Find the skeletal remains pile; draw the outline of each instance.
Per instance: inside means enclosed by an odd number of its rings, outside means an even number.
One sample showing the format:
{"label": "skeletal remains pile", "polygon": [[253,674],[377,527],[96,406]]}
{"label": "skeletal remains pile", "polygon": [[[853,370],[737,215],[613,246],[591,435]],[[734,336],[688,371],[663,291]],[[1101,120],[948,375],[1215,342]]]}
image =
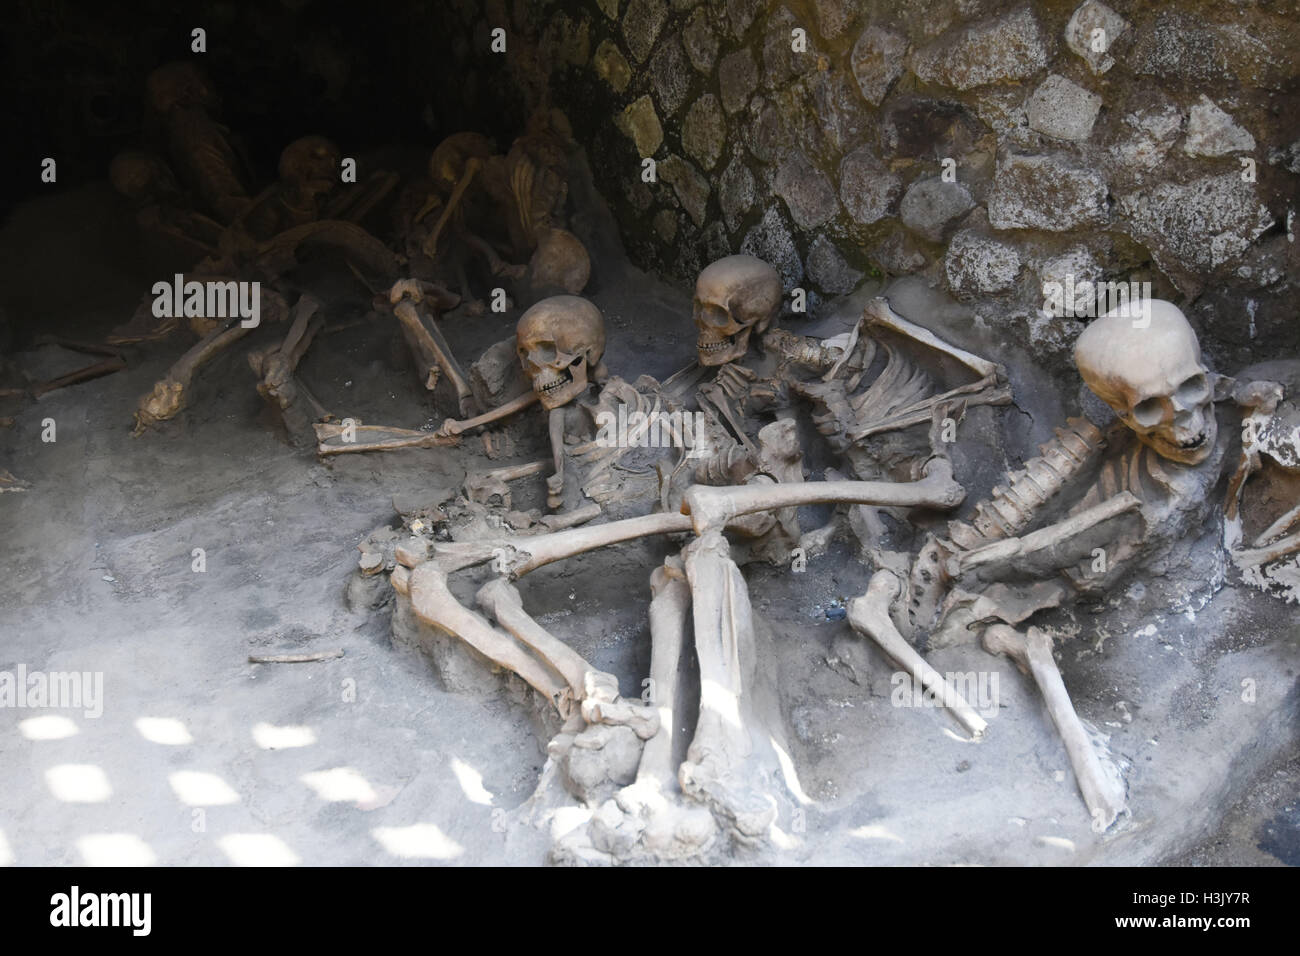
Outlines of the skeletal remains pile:
{"label": "skeletal remains pile", "polygon": [[[987,723],[916,649],[976,641],[1033,676],[1062,740],[1095,828],[1103,832],[1125,816],[1125,782],[1073,709],[1047,634],[1030,620],[1074,595],[1103,594],[1139,568],[1168,564],[1212,515],[1212,496],[1238,428],[1241,449],[1224,504],[1223,549],[1249,584],[1300,600],[1300,410],[1300,362],[1267,362],[1232,380],[1206,369],[1195,334],[1178,307],[1158,299],[1128,304],[1089,324],[1074,348],[1079,375],[1114,418],[1073,418],[987,497],[956,517],[968,495],[947,448],[968,409],[1014,402],[1005,368],[951,344],[875,297],[849,332],[820,341],[778,328],[784,293],[777,270],[750,255],[729,255],[700,272],[694,294],[697,360],[666,380],[620,378],[607,368],[604,316],[582,293],[592,268],[583,244],[563,227],[570,137],[562,115],[542,109],[504,156],[482,135],[459,132],[433,150],[425,177],[399,188],[396,174],[373,172],[354,188],[339,190],[340,149],[319,135],[295,140],[281,154],[278,181],[252,195],[235,140],[215,118],[216,96],[193,64],[155,70],[147,87],[158,135],[152,149],[120,154],[110,171],[115,187],[135,202],[141,228],[199,262],[188,275],[209,282],[261,281],[264,314],[290,323],[284,342],[248,356],[261,393],[295,434],[313,430],[320,456],[442,446],[539,405],[545,416],[551,459],[469,474],[453,501],[434,502],[364,541],[355,594],[396,594],[395,626],[421,630],[446,661],[458,654],[521,679],[542,702],[551,758],[531,807],[551,823],[560,862],[696,858],[720,848],[773,841],[786,810],[806,805],[759,661],[755,619],[741,565],[815,558],[841,530],[852,530],[875,573],[846,611],[850,623],[978,740]],[[332,417],[296,378],[295,369],[328,316],[296,267],[320,253],[343,262],[378,310],[392,310],[427,389],[439,392],[459,413],[433,432],[365,425]],[[533,570],[592,550],[663,535],[674,550],[650,574],[651,655],[645,700],[622,699],[616,677],[599,671],[527,613],[512,582]],[[465,371],[439,329],[439,314],[457,306],[481,313],[466,274],[473,269],[532,301],[514,335]],[[190,317],[198,341],[138,405],[137,433],[185,407],[197,368],[250,331],[235,318]],[[799,413],[837,461],[822,481],[806,481]],[[546,473],[546,512],[515,510],[509,483]],[[117,345],[169,334],[178,323],[140,315],[113,340]],[[470,608],[455,597],[451,576],[488,571]],[[681,675],[692,633],[700,698],[687,706]],[[801,530],[799,507],[834,505],[830,524]],[[681,713],[698,711],[690,746],[680,748]],[[579,826],[555,810],[575,798],[584,806]],[[532,388],[509,389],[515,361]],[[380,210],[390,217],[386,241],[375,237]]]}
{"label": "skeletal remains pile", "polygon": [[[171,256],[194,262],[185,277],[219,290],[235,282],[260,282],[264,317],[291,324],[283,342],[248,356],[260,391],[294,437],[311,435],[310,423],[333,417],[295,378],[295,369],[315,337],[325,328],[324,302],[338,299],[316,289],[298,267],[317,259],[343,266],[360,284],[375,310],[395,313],[427,388],[433,391],[444,380],[454,389],[463,415],[475,407],[468,384],[437,325],[437,314],[464,302],[468,312],[483,312],[483,302],[472,295],[466,273],[471,259],[482,259],[489,276],[531,293],[583,291],[591,265],[582,243],[563,227],[568,156],[573,144],[562,115],[541,110],[505,155],[498,155],[491,140],[473,132],[450,135],[430,156],[427,173],[398,189],[399,177],[390,171],[355,172],[343,189],[343,157],[337,145],[322,136],[305,136],[289,144],[280,155],[277,180],[254,194],[238,140],[214,116],[219,100],[201,69],[188,61],[159,67],[147,80],[147,100],[155,139],[147,148],[124,151],[113,160],[109,176],[116,189],[133,202],[140,230]],[[254,328],[231,310],[210,309],[185,314],[198,341],[138,403],[136,435],[176,415],[188,404],[197,370]],[[125,345],[171,335],[179,317],[152,314],[146,298],[133,320],[110,337],[110,345]]]}
{"label": "skeletal remains pile", "polygon": [[[1107,830],[1125,815],[1125,782],[1074,711],[1046,633],[1030,623],[1034,613],[1060,605],[1070,595],[1103,592],[1143,565],[1168,559],[1208,517],[1233,430],[1215,422],[1238,406],[1245,438],[1225,509],[1224,543],[1245,576],[1264,588],[1293,574],[1300,535],[1287,533],[1300,515],[1293,498],[1242,550],[1242,496],[1252,473],[1280,471],[1275,483],[1296,477],[1296,363],[1273,363],[1280,380],[1228,379],[1204,367],[1195,333],[1175,305],[1154,299],[1114,310],[1087,327],[1074,358],[1085,384],[1115,412],[1111,422],[1073,418],[1029,461],[942,533],[932,516],[957,509],[967,497],[945,446],[969,407],[1012,403],[1004,368],[951,345],[874,298],[850,333],[819,341],[780,330],[781,282],[770,265],[748,256],[730,256],[710,265],[699,277],[694,300],[698,360],[662,384],[644,376],[629,385],[604,367],[605,332],[598,308],[574,294],[543,299],[522,315],[516,333],[517,356],[533,390],[477,418],[448,421],[436,436],[441,443],[539,402],[547,416],[553,460],[470,475],[460,497],[437,514],[407,515],[406,537],[386,530],[361,545],[361,576],[375,583],[387,575],[398,597],[396,616],[447,652],[457,641],[477,659],[521,678],[542,700],[556,729],[534,809],[577,798],[586,809],[581,826],[552,824],[556,861],[692,858],[735,843],[764,844],[777,834],[783,810],[806,804],[757,660],[754,617],[741,564],[817,555],[846,523],[876,569],[864,594],[848,603],[848,622],[945,707],[974,739],[986,733],[986,722],[913,647],[977,640],[1033,676],[1059,732],[1096,831]],[[544,565],[633,539],[663,535],[680,549],[651,572],[649,700],[623,700],[614,676],[596,670],[526,612],[512,581]],[[843,466],[824,481],[805,481],[796,423],[801,402]],[[673,757],[684,703],[679,675],[688,633],[693,634],[700,689],[694,733],[680,765]],[[548,470],[548,515],[512,510],[508,482]],[[634,434],[613,442],[598,431],[621,407],[622,421],[665,424],[674,439],[647,450]],[[917,529],[914,554],[881,548],[882,512]],[[405,447],[420,440],[342,444],[337,429],[323,428],[320,453]],[[472,609],[455,598],[449,578],[490,569]],[[797,508],[832,503],[838,510],[830,526],[801,532]],[[649,454],[653,468],[618,467]],[[693,441],[680,440],[683,422],[695,422]]]}

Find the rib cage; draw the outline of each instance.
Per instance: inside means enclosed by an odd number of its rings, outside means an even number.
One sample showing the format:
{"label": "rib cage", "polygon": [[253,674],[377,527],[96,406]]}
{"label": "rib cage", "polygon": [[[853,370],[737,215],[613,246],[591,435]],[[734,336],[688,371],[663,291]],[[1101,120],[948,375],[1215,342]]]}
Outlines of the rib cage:
{"label": "rib cage", "polygon": [[1065,427],[1056,429],[1055,437],[1039,447],[1040,455],[1025,462],[1024,468],[1011,474],[1007,484],[995,487],[990,498],[976,506],[975,515],[970,523],[955,521],[949,523],[950,539],[962,548],[971,549],[993,540],[1015,536],[1033,521],[1040,508],[1087,465],[1106,445],[1101,431],[1084,417],[1069,418]]}

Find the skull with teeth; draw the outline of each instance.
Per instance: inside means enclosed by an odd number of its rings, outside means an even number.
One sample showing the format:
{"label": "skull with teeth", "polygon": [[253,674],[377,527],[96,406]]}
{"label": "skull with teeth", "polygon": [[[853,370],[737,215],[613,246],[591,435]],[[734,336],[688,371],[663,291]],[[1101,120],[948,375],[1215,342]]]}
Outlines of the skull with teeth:
{"label": "skull with teeth", "polygon": [[325,137],[312,135],[296,140],[284,149],[279,160],[279,176],[283,182],[293,187],[305,196],[320,196],[331,192],[338,183],[341,156],[338,147]]}
{"label": "skull with teeth", "polygon": [[699,363],[704,366],[718,366],[740,359],[746,354],[751,333],[763,334],[779,313],[782,294],[781,280],[775,269],[767,263],[748,255],[732,255],[712,263],[699,274],[695,291],[693,317],[698,330],[697,349]]}
{"label": "skull with teeth", "polygon": [[579,296],[561,295],[540,300],[520,317],[516,332],[517,350],[523,370],[530,379],[543,407],[550,410],[564,405],[581,395],[592,381],[600,381],[606,375],[601,360],[605,347],[604,321],[600,311],[593,303]]}
{"label": "skull with teeth", "polygon": [[1164,300],[1149,300],[1118,307],[1090,324],[1075,343],[1075,362],[1086,385],[1111,407],[1140,440],[1166,459],[1193,466],[1204,461],[1214,448],[1217,434],[1211,374],[1202,363],[1198,339],[1180,309]]}

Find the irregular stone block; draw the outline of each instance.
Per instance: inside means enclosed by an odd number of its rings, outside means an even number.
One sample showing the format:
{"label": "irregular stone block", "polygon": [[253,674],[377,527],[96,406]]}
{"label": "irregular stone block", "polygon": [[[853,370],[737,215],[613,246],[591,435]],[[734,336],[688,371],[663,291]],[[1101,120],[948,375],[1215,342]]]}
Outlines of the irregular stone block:
{"label": "irregular stone block", "polygon": [[617,127],[634,142],[641,158],[652,156],[662,143],[664,133],[650,96],[647,94],[640,97],[627,107],[615,119]]}
{"label": "irregular stone block", "polygon": [[863,31],[854,46],[850,60],[851,69],[863,96],[874,106],[879,106],[904,69],[908,42],[905,36],[892,30],[873,25]]}
{"label": "irregular stone block", "polygon": [[610,39],[605,39],[599,45],[592,60],[592,64],[598,75],[616,92],[622,93],[631,81],[631,69],[618,47]]}
{"label": "irregular stone block", "polygon": [[1181,131],[1183,120],[1182,114],[1171,102],[1126,114],[1122,123],[1132,131],[1119,139],[1110,149],[1111,157],[1120,165],[1137,169],[1153,169],[1161,163]]}
{"label": "irregular stone block", "polygon": [[1042,229],[1050,231],[1065,231],[1079,226],[1100,224],[1107,221],[1107,184],[1101,173],[1092,169],[1076,167],[1061,157],[1052,155],[1011,155],[998,168],[988,202],[989,221],[994,229]]}
{"label": "irregular stone block", "polygon": [[650,53],[667,17],[667,6],[660,0],[630,0],[623,21],[623,34],[627,48],[636,63],[643,63]]}
{"label": "irregular stone block", "polygon": [[1042,83],[1030,98],[1027,105],[1027,115],[1029,126],[1036,131],[1053,138],[1082,142],[1089,138],[1102,103],[1101,97],[1078,86],[1062,76],[1053,73]]}
{"label": "irregular stone block", "polygon": [[815,0],[815,10],[819,31],[822,37],[828,40],[834,39],[843,33],[847,28],[853,17],[856,0]]}
{"label": "irregular stone block", "polygon": [[701,228],[705,225],[706,209],[710,186],[708,180],[688,161],[675,155],[671,155],[659,165],[660,175],[664,181],[672,185],[676,196],[697,226]]}
{"label": "irregular stone block", "polygon": [[1099,0],[1088,0],[1075,10],[1065,29],[1065,39],[1070,50],[1085,60],[1094,74],[1106,73],[1114,64],[1114,60],[1108,53],[1118,37],[1130,28],[1130,24],[1124,18]]}
{"label": "irregular stone block", "polygon": [[945,182],[940,177],[917,181],[908,189],[901,202],[899,212],[904,225],[929,241],[940,242],[947,227],[968,212],[975,204],[969,190],[960,182]]}
{"label": "irregular stone block", "polygon": [[1003,292],[1013,287],[1021,268],[1020,255],[1014,247],[982,235],[972,230],[956,233],[949,245],[944,264],[946,276],[953,293],[959,298],[968,299],[979,295]]}
{"label": "irregular stone block", "polygon": [[792,31],[796,28],[806,28],[787,7],[782,6],[767,18],[763,48],[764,82],[768,88],[775,89],[816,67],[817,55],[812,48],[812,38],[808,35],[806,49],[801,52],[794,52]]}
{"label": "irregular stone block", "polygon": [[712,71],[718,50],[718,41],[709,23],[705,9],[701,8],[696,10],[682,33],[682,40],[687,56],[696,70],[706,74]]}
{"label": "irregular stone block", "polygon": [[748,49],[742,49],[724,56],[720,63],[718,73],[720,94],[724,109],[729,113],[734,113],[745,106],[758,83],[757,67]]}
{"label": "irregular stone block", "polygon": [[963,28],[915,52],[910,63],[913,71],[921,80],[963,90],[1007,80],[1027,79],[1045,68],[1049,54],[1047,39],[1037,19],[1028,7],[1021,7],[1002,16]]}
{"label": "irregular stone block", "polygon": [[755,196],[755,182],[753,177],[741,156],[737,155],[722,174],[719,183],[719,198],[727,230],[735,230],[739,225],[753,204]]}
{"label": "irregular stone block", "polygon": [[901,189],[902,181],[866,147],[862,147],[843,157],[839,172],[841,201],[851,217],[859,224],[868,225],[885,217]]}
{"label": "irregular stone block", "polygon": [[774,190],[785,202],[796,225],[801,229],[810,229],[821,225],[834,216],[838,210],[835,193],[827,177],[819,170],[815,168],[803,153],[796,152],[779,168],[774,179]]}
{"label": "irregular stone block", "polygon": [[680,42],[676,37],[668,37],[651,59],[649,67],[651,79],[661,111],[666,118],[675,115],[684,101],[689,90],[691,76],[687,68],[685,55]]}
{"label": "irregular stone block", "polygon": [[1118,213],[1128,222],[1130,234],[1148,246],[1165,271],[1178,270],[1189,272],[1212,270],[1239,257],[1274,222],[1268,210],[1258,199],[1253,184],[1243,182],[1237,171],[1199,179],[1187,184],[1164,183],[1121,196],[1118,201]]}
{"label": "irregular stone block", "polygon": [[807,259],[807,275],[814,285],[827,295],[842,295],[853,291],[862,280],[863,273],[849,265],[832,242],[823,235],[819,235],[812,244]]}
{"label": "irregular stone block", "polygon": [[705,94],[693,103],[686,116],[682,130],[683,148],[707,170],[713,169],[721,155],[726,139],[726,124],[724,115],[716,97],[711,94]]}
{"label": "irregular stone block", "polygon": [[766,209],[760,222],[750,229],[741,243],[740,252],[760,258],[772,265],[782,276],[783,287],[788,289],[799,285],[803,277],[803,267],[790,228],[775,204]]}
{"label": "irregular stone block", "polygon": [[1255,140],[1249,132],[1235,122],[1231,116],[1220,108],[1203,93],[1198,103],[1192,107],[1187,127],[1187,134],[1182,150],[1191,156],[1216,157],[1238,152],[1248,152],[1255,149]]}
{"label": "irregular stone block", "polygon": [[1165,11],[1158,15],[1154,24],[1137,36],[1131,54],[1126,58],[1136,73],[1155,76],[1164,79],[1173,78],[1201,83],[1229,77],[1228,64],[1218,46],[1215,35],[1197,18],[1177,11]]}

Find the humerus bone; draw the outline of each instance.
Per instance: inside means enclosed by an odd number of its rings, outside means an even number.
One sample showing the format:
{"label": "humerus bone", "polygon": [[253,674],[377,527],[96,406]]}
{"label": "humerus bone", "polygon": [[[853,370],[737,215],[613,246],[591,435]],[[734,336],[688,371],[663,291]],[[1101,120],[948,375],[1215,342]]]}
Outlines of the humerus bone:
{"label": "humerus bone", "polygon": [[690,518],[683,515],[662,513],[635,517],[593,526],[571,529],[541,535],[434,544],[435,562],[448,573],[499,558],[510,577],[515,579],[547,564],[591,550],[649,535],[688,532],[691,528]]}
{"label": "humerus bone", "polygon": [[187,405],[193,378],[198,369],[251,330],[238,321],[215,329],[188,350],[168,371],[165,377],[154,385],[153,390],[139,401],[133,434],[137,436],[153,425],[173,417]]}
{"label": "humerus bone", "polygon": [[[458,436],[416,430],[333,422],[313,424],[317,439],[317,453],[321,456],[360,452],[381,451],[408,448],[430,448],[458,444]],[[367,441],[347,440],[361,435],[378,436],[389,436]]]}
{"label": "humerus bone", "polygon": [[126,364],[119,350],[112,347],[72,341],[55,337],[39,337],[36,344],[52,343],[69,350],[87,354],[106,356],[103,360],[66,374],[33,386],[31,392],[33,398],[39,398],[46,393],[68,386],[96,379],[126,369]]}
{"label": "humerus bone", "polygon": [[[481,164],[477,157],[470,157],[465,164],[464,170],[438,220],[422,244],[423,252],[431,259],[436,258],[437,243],[442,231],[460,202]],[[423,218],[423,212],[417,218]]]}
{"label": "humerus bone", "polygon": [[479,590],[476,597],[479,606],[493,615],[499,625],[528,647],[566,680],[575,698],[580,700],[585,694],[584,686],[585,676],[592,668],[582,657],[540,625],[524,611],[518,591],[505,579],[495,577]]}
{"label": "humerus bone", "polygon": [[912,482],[845,481],[715,487],[699,485],[692,486],[683,496],[682,512],[691,516],[692,524],[697,536],[712,528],[720,528],[734,518],[755,512],[816,504],[844,503],[902,507],[952,508],[961,503],[965,495],[964,489],[952,479],[951,463],[941,457],[928,461],[922,480]]}
{"label": "humerus bone", "polygon": [[890,616],[889,607],[901,589],[899,580],[891,571],[881,570],[874,574],[864,595],[849,601],[846,614],[854,630],[872,639],[896,665],[907,671],[919,686],[936,697],[976,739],[982,737],[988,725],[939,672],[933,669],[906,641],[898,631]]}
{"label": "humerus bone", "polygon": [[463,414],[473,402],[472,392],[462,370],[434,322],[425,322],[415,304],[407,299],[402,299],[393,304],[393,311],[418,347],[426,364],[429,382],[436,382],[435,369],[446,375],[454,387]]}
{"label": "humerus bone", "polygon": [[554,705],[562,718],[568,719],[576,715],[576,702],[570,687],[547,666],[520,646],[513,637],[495,629],[481,616],[460,604],[447,587],[446,574],[435,562],[427,561],[411,571],[405,583],[413,611],[423,621],[459,638],[498,665],[514,672]]}
{"label": "humerus bone", "polygon": [[973,551],[956,554],[947,561],[947,572],[951,578],[982,565],[1007,560],[1019,555],[1026,555],[1062,544],[1103,522],[1123,514],[1138,510],[1142,504],[1132,493],[1125,491],[1111,497],[1097,505],[1082,511],[1068,518],[1022,537],[999,540]]}
{"label": "humerus bone", "polygon": [[1030,627],[1026,636],[1003,624],[997,624],[986,628],[983,638],[985,648],[995,654],[1004,654],[1012,658],[1022,670],[1029,670],[1037,684],[1064,744],[1081,792],[1096,826],[1104,832],[1125,808],[1123,785],[1117,774],[1108,774],[1072,704],[1052,654],[1051,639],[1038,628]]}

